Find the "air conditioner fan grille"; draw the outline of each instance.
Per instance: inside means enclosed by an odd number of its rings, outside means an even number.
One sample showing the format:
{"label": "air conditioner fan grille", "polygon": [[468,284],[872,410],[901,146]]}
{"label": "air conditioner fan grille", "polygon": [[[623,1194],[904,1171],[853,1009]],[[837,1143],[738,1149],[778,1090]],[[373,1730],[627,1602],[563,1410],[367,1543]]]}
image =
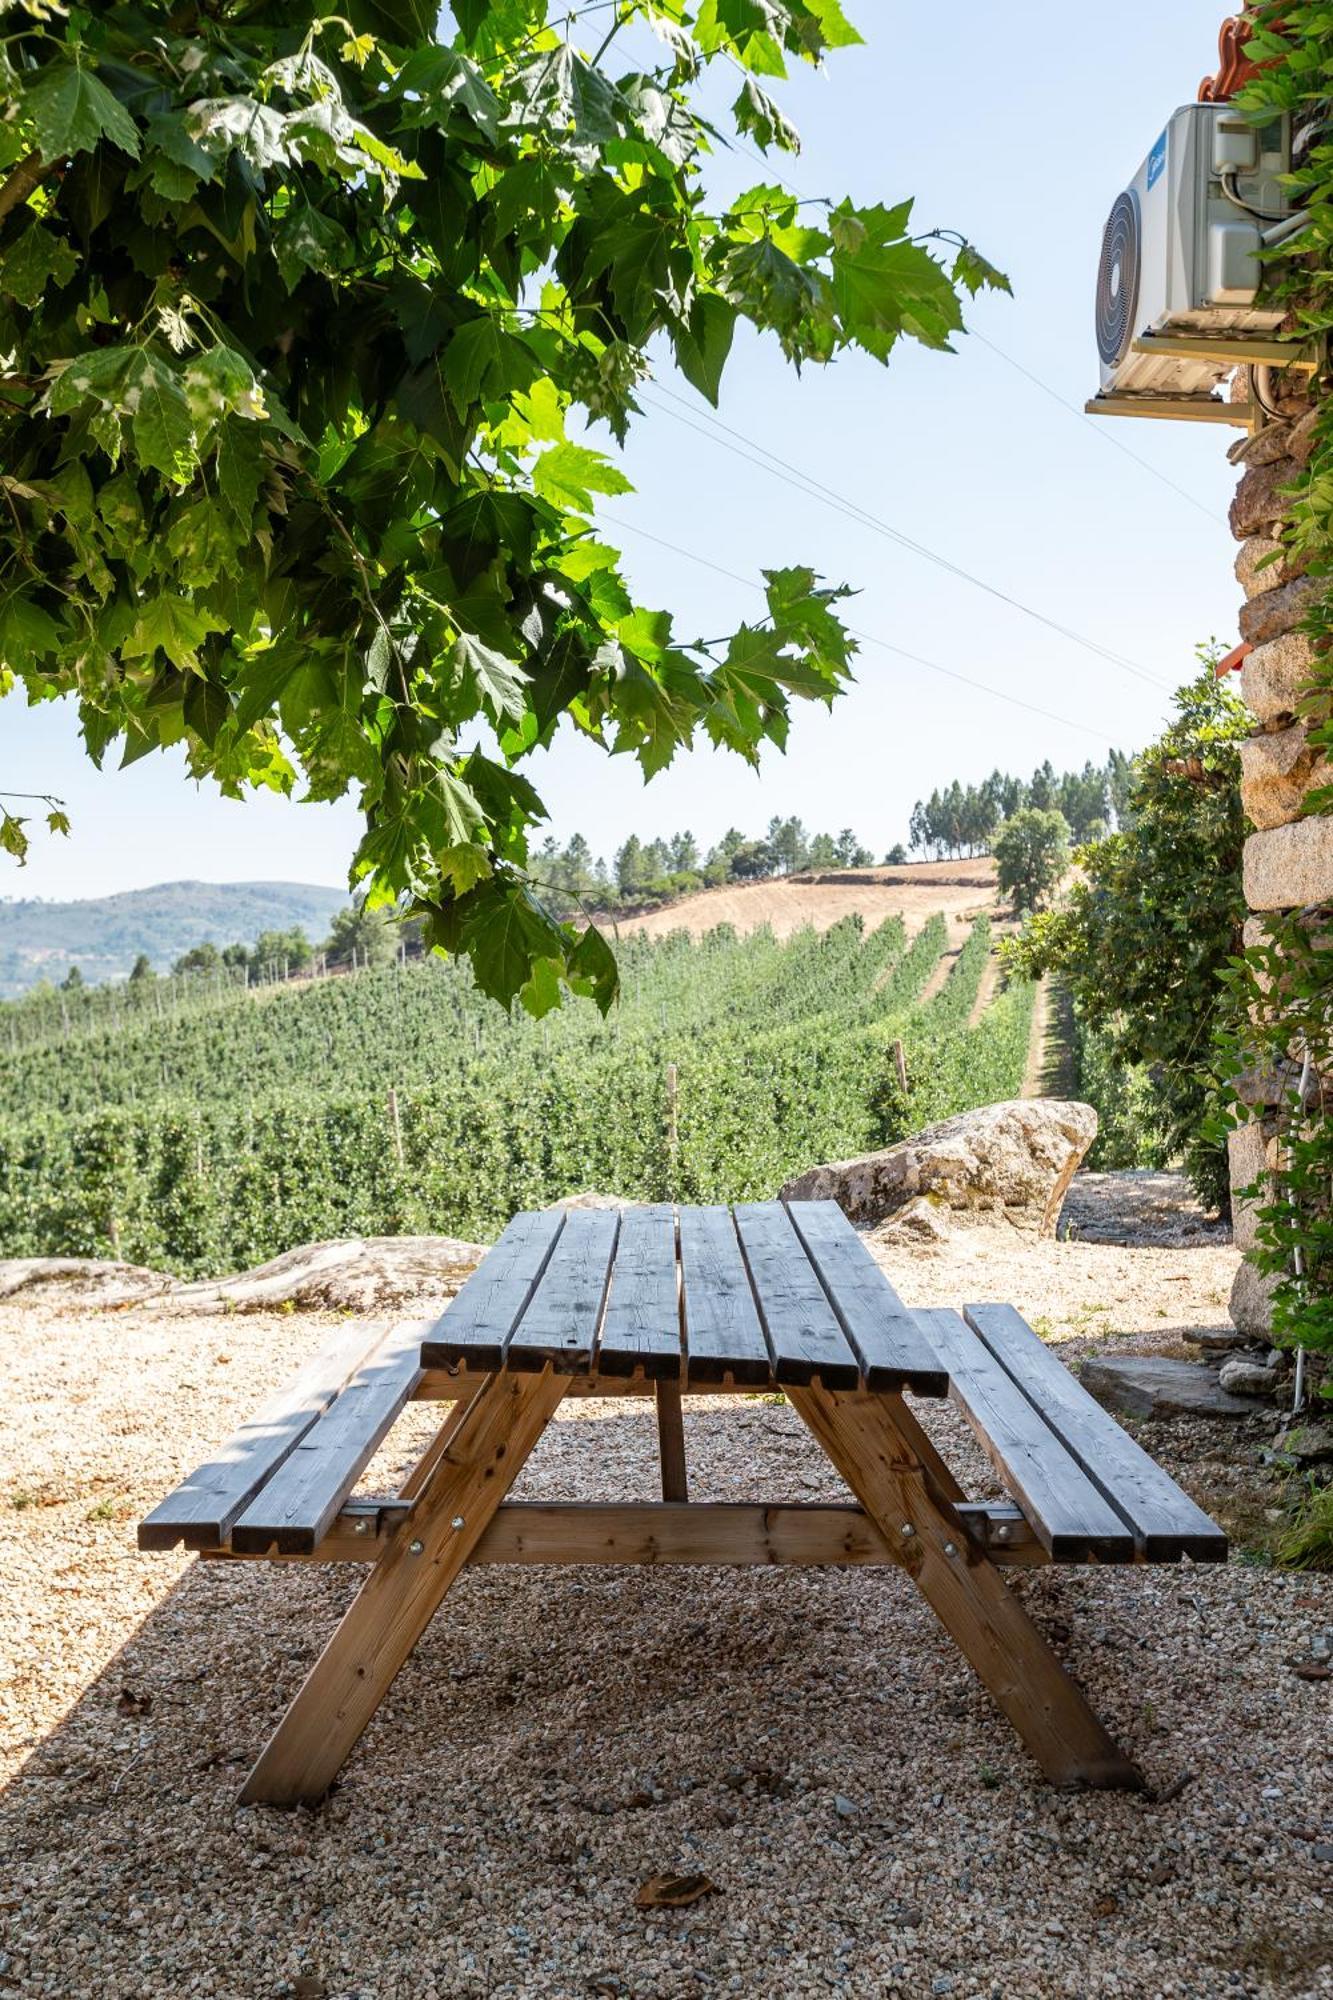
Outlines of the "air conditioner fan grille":
{"label": "air conditioner fan grille", "polygon": [[1124,356],[1133,333],[1138,298],[1140,255],[1140,207],[1136,192],[1132,188],[1118,195],[1106,225],[1098,274],[1096,296],[1096,328],[1099,353],[1103,364],[1114,367]]}

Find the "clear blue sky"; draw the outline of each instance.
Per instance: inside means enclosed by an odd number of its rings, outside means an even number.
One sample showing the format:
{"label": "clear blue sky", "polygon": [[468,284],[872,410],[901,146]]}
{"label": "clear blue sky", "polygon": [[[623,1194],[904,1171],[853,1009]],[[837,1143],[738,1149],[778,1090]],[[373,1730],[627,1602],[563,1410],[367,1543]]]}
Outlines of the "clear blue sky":
{"label": "clear blue sky", "polygon": [[[794,80],[783,99],[806,141],[801,158],[779,170],[801,193],[890,200],[916,193],[918,225],[961,229],[1012,276],[1016,297],[979,299],[955,357],[901,347],[887,370],[857,358],[798,378],[758,340],[737,343],[719,417],[890,526],[1142,669],[1146,683],[685,427],[659,389],[625,456],[637,493],[613,504],[631,574],[645,600],[672,607],[686,632],[713,635],[756,611],[753,591],[659,545],[663,540],[746,577],[767,565],[804,561],[861,592],[849,614],[860,629],[1063,719],[1050,721],[872,645],[861,652],[857,685],[832,711],[801,709],[786,756],[770,755],[760,774],[702,749],[644,788],[635,767],[567,736],[531,770],[561,838],[580,829],[602,853],[633,829],[647,835],[689,826],[705,845],[731,824],[759,830],[772,814],[796,812],[813,828],[852,825],[878,852],[905,835],[912,801],[938,784],[1051,759],[1060,767],[1150,740],[1202,637],[1233,638],[1237,604],[1225,512],[1236,478],[1224,455],[1236,432],[1215,426],[1084,421],[1038,390],[994,351],[999,347],[1077,410],[1097,385],[1091,291],[1106,211],[1163,125],[1214,62],[1219,0],[1125,0],[1112,16],[1030,0],[962,0],[948,12],[887,0],[847,0],[868,44]],[[0,705],[0,784],[61,793],[75,823],[70,841],[38,839],[27,869],[0,876],[0,895],[89,896],[175,878],[342,881],[358,832],[354,804],[314,807],[261,798],[235,805],[186,782],[172,757],[97,775],[82,755],[72,712],[27,709],[13,696]],[[753,160],[735,155],[716,164],[723,191],[767,177]],[[1185,492],[1188,500],[1111,445],[1102,428]],[[664,373],[661,385],[702,409],[686,386]]]}

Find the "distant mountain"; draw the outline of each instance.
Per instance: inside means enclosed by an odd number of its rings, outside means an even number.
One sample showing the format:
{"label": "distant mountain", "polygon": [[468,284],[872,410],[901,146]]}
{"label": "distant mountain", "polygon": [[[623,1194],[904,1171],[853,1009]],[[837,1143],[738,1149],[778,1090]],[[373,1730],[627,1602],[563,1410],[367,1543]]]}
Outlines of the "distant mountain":
{"label": "distant mountain", "polygon": [[325,886],[276,882],[211,883],[183,881],[83,901],[0,901],[0,996],[13,997],[44,978],[58,983],[74,964],[91,983],[126,977],[140,951],[147,953],[156,970],[165,970],[190,947],[210,940],[221,947],[234,942],[252,943],[264,931],[302,926],[315,944],[326,934],[332,914],[349,901],[347,891]]}

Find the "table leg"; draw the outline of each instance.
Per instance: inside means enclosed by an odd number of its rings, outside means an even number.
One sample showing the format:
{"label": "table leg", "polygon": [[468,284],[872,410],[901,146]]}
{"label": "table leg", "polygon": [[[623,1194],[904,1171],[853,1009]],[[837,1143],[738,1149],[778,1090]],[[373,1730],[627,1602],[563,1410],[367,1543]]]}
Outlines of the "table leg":
{"label": "table leg", "polygon": [[688,1498],[687,1474],[683,1428],[681,1388],[679,1382],[660,1379],[655,1383],[655,1395],[660,1457],[662,1498],[666,1502],[685,1502]]}
{"label": "table leg", "polygon": [[817,1385],[785,1392],[1052,1783],[1063,1785],[1142,1790],[1142,1775],[1114,1741],[995,1568],[952,1515],[951,1496],[941,1494],[931,1466],[914,1442],[924,1436],[900,1396],[829,1392]]}
{"label": "table leg", "polygon": [[316,1802],[327,1792],[424,1629],[472,1553],[563,1396],[569,1380],[547,1367],[539,1374],[498,1374],[485,1380],[454,1429],[445,1454],[428,1470],[408,1527],[391,1541],[377,1562],[253,1768],[240,1795],[240,1802],[285,1805]]}

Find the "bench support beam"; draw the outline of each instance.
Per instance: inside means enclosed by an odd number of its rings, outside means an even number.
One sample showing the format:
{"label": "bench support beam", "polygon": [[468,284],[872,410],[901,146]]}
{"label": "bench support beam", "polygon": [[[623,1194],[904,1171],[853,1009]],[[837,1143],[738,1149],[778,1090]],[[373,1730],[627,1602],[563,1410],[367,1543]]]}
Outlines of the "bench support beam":
{"label": "bench support beam", "polygon": [[662,1500],[669,1503],[682,1503],[688,1501],[688,1485],[682,1410],[682,1397],[679,1382],[660,1378],[655,1385],[655,1398],[660,1460]]}
{"label": "bench support beam", "polygon": [[[898,1566],[898,1558],[863,1509],[853,1504],[706,1502],[678,1503],[508,1502],[502,1504],[469,1561],[471,1565],[511,1564],[689,1566]],[[411,1502],[398,1498],[348,1502],[329,1534],[309,1553],[200,1551],[204,1562],[373,1563],[392,1538],[410,1532]],[[1004,1566],[1045,1567],[1050,1559],[1017,1509],[969,1502],[957,1509],[970,1537]]]}
{"label": "bench support beam", "polygon": [[240,1795],[240,1802],[288,1806],[315,1803],[325,1795],[441,1602],[471,1555],[565,1393],[566,1379],[554,1376],[549,1365],[539,1374],[500,1374],[487,1379],[459,1418],[442,1451],[431,1446],[408,1533],[396,1535],[384,1550],[252,1770]]}
{"label": "bench support beam", "polygon": [[932,1471],[933,1452],[901,1396],[830,1392],[817,1385],[787,1389],[789,1398],[1051,1782],[1061,1786],[1143,1790],[1143,1777],[1114,1741],[991,1562],[969,1538]]}

